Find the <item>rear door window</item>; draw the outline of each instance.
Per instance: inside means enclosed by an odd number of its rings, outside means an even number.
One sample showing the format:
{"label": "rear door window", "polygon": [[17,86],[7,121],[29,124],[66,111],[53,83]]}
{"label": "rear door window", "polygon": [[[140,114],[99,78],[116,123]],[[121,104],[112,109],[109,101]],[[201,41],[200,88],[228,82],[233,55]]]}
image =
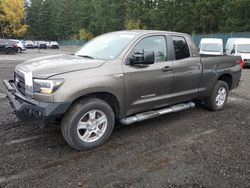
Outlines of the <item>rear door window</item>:
{"label": "rear door window", "polygon": [[190,53],[188,45],[184,37],[174,36],[172,36],[173,45],[174,45],[175,54],[175,58],[176,60],[180,60],[183,59],[188,58],[190,57]]}

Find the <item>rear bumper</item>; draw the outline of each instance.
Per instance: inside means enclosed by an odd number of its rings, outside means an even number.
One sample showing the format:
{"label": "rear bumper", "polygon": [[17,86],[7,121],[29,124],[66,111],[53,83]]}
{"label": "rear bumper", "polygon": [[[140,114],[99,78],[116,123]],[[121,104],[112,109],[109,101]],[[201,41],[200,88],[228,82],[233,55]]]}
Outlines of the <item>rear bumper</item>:
{"label": "rear bumper", "polygon": [[51,122],[52,124],[57,118],[61,118],[63,114],[67,111],[70,105],[70,103],[51,103],[39,102],[32,99],[28,99],[21,94],[17,89],[14,84],[13,81],[10,81],[4,80],[4,84],[6,87],[8,91],[7,90],[7,95],[10,104],[14,110],[15,113],[20,120],[26,124],[31,125],[39,125],[41,128],[46,124]]}

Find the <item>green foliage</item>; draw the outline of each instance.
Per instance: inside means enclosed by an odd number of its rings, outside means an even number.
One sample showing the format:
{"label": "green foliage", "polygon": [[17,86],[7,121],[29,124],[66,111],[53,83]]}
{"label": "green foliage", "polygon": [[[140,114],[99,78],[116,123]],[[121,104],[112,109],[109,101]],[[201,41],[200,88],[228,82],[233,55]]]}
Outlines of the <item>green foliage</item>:
{"label": "green foliage", "polygon": [[0,29],[2,37],[6,36],[11,37],[21,37],[26,33],[28,25],[24,24],[23,20],[25,16],[24,5],[24,1],[22,0],[0,0]]}
{"label": "green foliage", "polygon": [[28,35],[29,38],[54,40],[58,39],[81,38],[91,38],[93,36],[112,31],[127,29],[153,29],[175,31],[189,33],[212,33],[221,32],[250,31],[250,0],[161,0],[74,0],[30,0],[31,4],[27,8],[27,22],[29,26]]}
{"label": "green foliage", "polygon": [[132,20],[127,20],[125,24],[125,28],[128,30],[135,29],[141,29],[141,22],[140,21]]}
{"label": "green foliage", "polygon": [[87,41],[92,39],[94,36],[88,31],[84,28],[83,28],[81,29],[80,29],[78,34],[74,34],[71,38],[72,39],[83,40],[87,40]]}

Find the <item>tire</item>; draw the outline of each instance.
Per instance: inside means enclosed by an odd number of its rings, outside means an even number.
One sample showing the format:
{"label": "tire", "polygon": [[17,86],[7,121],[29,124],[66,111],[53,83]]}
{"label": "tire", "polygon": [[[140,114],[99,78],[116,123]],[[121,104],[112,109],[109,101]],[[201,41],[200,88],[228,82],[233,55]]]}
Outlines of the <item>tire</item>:
{"label": "tire", "polygon": [[114,127],[115,117],[114,113],[111,107],[104,101],[100,99],[94,98],[84,99],[75,103],[65,115],[62,120],[61,127],[62,134],[64,138],[70,146],[77,150],[85,150],[92,149],[101,145],[107,141],[110,136],[112,132]]}
{"label": "tire", "polygon": [[228,98],[229,88],[227,83],[223,81],[217,81],[216,85],[215,85],[213,90],[211,94],[205,101],[205,105],[209,110],[216,111],[223,109],[226,103]]}
{"label": "tire", "polygon": [[22,49],[20,48],[18,48],[18,53],[22,53]]}
{"label": "tire", "polygon": [[6,50],[6,54],[11,54],[12,56],[15,52],[16,51],[12,48],[7,48]]}

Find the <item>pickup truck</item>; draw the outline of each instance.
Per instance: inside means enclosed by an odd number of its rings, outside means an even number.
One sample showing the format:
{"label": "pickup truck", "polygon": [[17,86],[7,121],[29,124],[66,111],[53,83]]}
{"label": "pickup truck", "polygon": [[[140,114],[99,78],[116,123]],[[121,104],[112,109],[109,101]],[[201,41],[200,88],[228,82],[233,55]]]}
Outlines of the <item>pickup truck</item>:
{"label": "pickup truck", "polygon": [[52,124],[60,125],[63,136],[69,145],[77,150],[91,149],[105,143],[110,136],[116,122],[120,122],[125,125],[157,117],[162,115],[192,108],[196,105],[193,101],[198,101],[211,111],[221,110],[227,101],[229,91],[236,88],[240,81],[242,68],[244,64],[240,57],[224,56],[206,56],[200,57],[197,48],[189,35],[175,32],[139,30],[113,32],[102,35],[90,41],[74,54],[68,55],[57,55],[39,58],[27,61],[16,66],[13,80],[3,80],[8,90],[7,95],[14,110],[19,119],[28,124],[42,126]]}

